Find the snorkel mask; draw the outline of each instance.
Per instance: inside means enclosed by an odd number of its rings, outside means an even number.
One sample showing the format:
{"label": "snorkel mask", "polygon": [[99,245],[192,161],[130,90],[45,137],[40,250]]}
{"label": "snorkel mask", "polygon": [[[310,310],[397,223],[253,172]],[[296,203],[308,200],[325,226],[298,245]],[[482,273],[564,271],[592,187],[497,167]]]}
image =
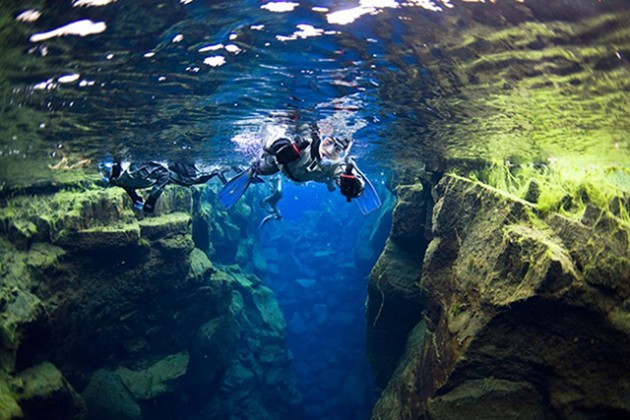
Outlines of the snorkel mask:
{"label": "snorkel mask", "polygon": [[320,154],[322,161],[327,162],[333,162],[337,161],[347,154],[350,149],[352,145],[352,141],[346,138],[330,137],[326,137],[322,142],[320,146]]}

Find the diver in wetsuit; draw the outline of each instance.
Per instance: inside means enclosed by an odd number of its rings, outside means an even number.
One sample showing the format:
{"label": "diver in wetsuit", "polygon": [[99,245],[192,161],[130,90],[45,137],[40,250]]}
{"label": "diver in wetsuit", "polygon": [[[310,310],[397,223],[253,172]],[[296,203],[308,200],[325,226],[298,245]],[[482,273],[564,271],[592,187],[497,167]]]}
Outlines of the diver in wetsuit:
{"label": "diver in wetsuit", "polygon": [[[198,184],[204,184],[214,177],[218,177],[224,185],[227,181],[224,173],[231,169],[218,167],[198,168],[195,164],[151,162],[138,163],[126,162],[104,162],[99,165],[99,172],[107,184],[123,188],[132,199],[134,207],[148,213],[153,213],[157,201],[167,184],[174,184],[187,187]],[[135,190],[152,187],[145,202]]]}
{"label": "diver in wetsuit", "polygon": [[310,141],[297,136],[293,141],[285,137],[271,139],[263,148],[264,152],[259,159],[252,164],[257,175],[268,175],[281,172],[290,179],[296,182],[303,182],[312,181],[325,183],[329,191],[334,191],[337,184],[340,188],[342,194],[348,198],[356,198],[362,193],[364,186],[363,180],[351,172],[344,176],[349,169],[347,164],[340,156],[349,150],[352,143],[348,138],[325,137],[322,141],[316,129],[312,129]]}
{"label": "diver in wetsuit", "polygon": [[[263,147],[263,154],[246,169],[229,181],[219,193],[218,198],[226,208],[232,207],[244,193],[252,182],[260,182],[259,176],[271,175],[281,172],[290,179],[296,182],[304,182],[313,181],[327,184],[328,191],[334,191],[338,185],[341,193],[349,201],[356,198],[362,212],[366,214],[380,207],[381,203],[376,192],[365,176],[358,169],[348,155],[352,142],[347,138],[325,137],[322,141],[316,127],[311,127],[310,140],[297,137],[293,140],[286,137],[272,138]],[[366,185],[370,186],[368,195],[363,195]]]}
{"label": "diver in wetsuit", "polygon": [[270,220],[281,220],[282,216],[277,206],[278,203],[282,197],[282,186],[280,177],[276,177],[270,181],[270,195],[264,198],[260,201],[260,205],[263,209],[269,213],[261,222],[259,225],[259,229]]}

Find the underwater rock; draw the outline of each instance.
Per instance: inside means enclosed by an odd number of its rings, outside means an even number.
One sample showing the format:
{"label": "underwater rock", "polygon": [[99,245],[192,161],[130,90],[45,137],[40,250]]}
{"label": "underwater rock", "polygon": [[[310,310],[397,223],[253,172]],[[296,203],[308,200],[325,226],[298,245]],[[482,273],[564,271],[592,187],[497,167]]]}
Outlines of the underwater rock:
{"label": "underwater rock", "polygon": [[22,418],[24,415],[22,410],[18,403],[16,398],[11,391],[7,376],[1,373],[0,374],[0,396],[0,418],[6,419],[17,418]]}
{"label": "underwater rock", "polygon": [[45,362],[23,371],[13,378],[11,386],[17,390],[16,396],[25,417],[35,419],[39,418],[54,419],[83,419],[87,416],[85,403],[54,365],[49,362]]}
{"label": "underwater rock", "polygon": [[427,193],[421,183],[401,187],[397,189],[402,195],[395,208],[391,233],[384,250],[371,273],[368,291],[367,316],[368,320],[367,343],[368,356],[378,385],[384,387],[395,368],[397,361],[402,353],[407,336],[421,316],[422,300],[420,285],[420,277],[423,255],[428,244],[427,227],[432,206],[431,196]]}
{"label": "underwater rock", "polygon": [[284,318],[274,294],[269,288],[258,287],[252,291],[252,300],[263,323],[277,331],[279,336],[286,327]]}
{"label": "underwater rock", "polygon": [[3,302],[0,318],[0,335],[3,351],[0,359],[4,368],[11,371],[16,368],[20,369],[25,367],[24,359],[28,359],[33,349],[29,348],[47,335],[42,330],[42,325],[48,321],[45,307],[42,301],[33,294],[13,286],[9,290],[3,289],[1,298]]}
{"label": "underwater rock", "polygon": [[[433,213],[433,239],[426,252],[421,272],[423,297],[416,308],[424,317],[410,335],[393,375],[374,409],[372,417],[381,419],[444,418],[464,418],[494,412],[501,418],[590,418],[593,413],[610,417],[630,416],[630,385],[626,379],[630,368],[630,328],[627,305],[630,284],[628,226],[611,214],[594,208],[582,222],[554,213],[542,215],[533,204],[478,182],[455,176],[445,176],[436,190],[440,194]],[[393,328],[399,327],[396,319],[382,318]],[[406,272],[414,280],[420,273]],[[391,353],[384,352],[383,357],[387,361]]]}
{"label": "underwater rock", "polygon": [[91,420],[109,420],[113,419],[128,420],[141,420],[142,416],[141,409],[121,379],[116,373],[105,370],[99,370],[93,374],[89,383],[82,395],[86,402],[89,414],[88,418]]}
{"label": "underwater rock", "polygon": [[[285,322],[272,292],[257,278],[237,270],[222,271],[208,258],[215,244],[198,250],[192,231],[199,217],[209,217],[208,228],[231,226],[236,234],[225,244],[237,252],[242,229],[227,217],[220,222],[214,213],[203,215],[200,210],[201,191],[167,187],[153,216],[135,212],[123,190],[114,188],[105,190],[63,190],[31,197],[15,196],[0,211],[0,302],[0,379],[0,417],[120,419],[165,418],[197,419],[214,412],[227,413],[255,406],[258,400],[267,416],[290,418],[289,412],[297,412],[301,400],[289,368],[290,359],[284,343]],[[224,392],[236,378],[224,376],[226,372],[240,372],[241,367],[251,374],[235,376],[248,387],[231,394]],[[49,407],[47,415],[29,415]],[[242,259],[248,248],[242,247]],[[264,380],[275,376],[273,383]]]}
{"label": "underwater rock", "polygon": [[189,356],[187,352],[183,352],[177,354],[168,356],[145,369],[141,371],[137,371],[122,367],[118,368],[115,372],[120,378],[122,382],[131,393],[136,401],[141,400],[150,400],[161,396],[162,394],[176,391],[178,387],[178,383],[186,373],[188,368]]}
{"label": "underwater rock", "polygon": [[316,279],[310,278],[299,278],[295,280],[299,285],[306,289],[310,288],[312,286],[316,283]]}
{"label": "underwater rock", "polygon": [[288,324],[288,327],[291,332],[296,335],[304,334],[305,333],[307,329],[306,324],[303,317],[299,314],[295,313],[291,319]]}
{"label": "underwater rock", "polygon": [[412,247],[418,247],[418,240],[424,236],[430,237],[430,229],[431,201],[429,198],[430,194],[427,189],[420,183],[409,185],[402,185],[397,188],[398,201],[393,213],[393,220],[390,238],[394,241],[403,244],[408,244]]}
{"label": "underwater rock", "polygon": [[118,226],[102,226],[74,231],[67,231],[60,235],[53,243],[63,248],[73,250],[91,250],[98,251],[109,250],[119,248],[125,248],[130,246],[137,245],[140,238],[140,229],[138,225],[132,224]]}
{"label": "underwater rock", "polygon": [[488,378],[477,380],[468,380],[447,394],[429,400],[428,407],[428,413],[431,418],[440,419],[472,418],[493,420],[524,419],[536,420],[548,418],[541,397],[533,386],[526,382],[512,382],[507,380]]}
{"label": "underwater rock", "polygon": [[146,218],[138,222],[140,229],[141,236],[148,240],[155,240],[172,235],[186,235],[191,233],[190,229],[192,221],[190,214],[179,212],[171,213],[157,217]]}
{"label": "underwater rock", "polygon": [[211,320],[202,325],[193,340],[190,350],[190,361],[188,369],[188,380],[200,387],[207,386],[218,381],[222,375],[236,357],[236,350],[238,346],[238,340],[240,333],[239,327],[234,318],[228,314],[224,316]]}

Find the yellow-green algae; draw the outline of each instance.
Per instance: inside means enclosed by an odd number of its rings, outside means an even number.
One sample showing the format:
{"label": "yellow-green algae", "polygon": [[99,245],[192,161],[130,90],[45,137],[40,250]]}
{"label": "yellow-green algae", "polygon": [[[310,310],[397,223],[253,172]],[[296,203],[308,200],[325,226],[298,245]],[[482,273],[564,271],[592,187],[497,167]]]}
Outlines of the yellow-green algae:
{"label": "yellow-green algae", "polygon": [[[589,165],[579,160],[571,162],[554,161],[541,165],[526,164],[518,165],[507,162],[495,162],[487,168],[473,172],[471,177],[521,199],[532,202],[541,213],[546,214],[556,212],[575,219],[581,219],[588,203],[610,214],[623,224],[630,227],[630,168],[623,166]],[[532,196],[532,189],[537,189],[536,194]]]}
{"label": "yellow-green algae", "polygon": [[[398,154],[394,159],[406,167],[418,158],[430,161],[431,154],[436,154],[446,163],[466,161],[510,161],[514,163],[555,161],[564,166],[580,162],[582,166],[601,165],[604,173],[612,166],[630,167],[630,68],[628,55],[630,51],[630,12],[602,14],[575,22],[564,21],[528,22],[500,26],[469,22],[465,28],[458,26],[458,19],[474,20],[469,16],[442,14],[442,26],[428,23],[409,28],[409,50],[398,54],[413,54],[429,73],[411,69],[384,81],[384,96],[399,97],[402,115],[421,115],[429,126],[418,127],[418,136],[426,148],[424,157],[410,152]],[[392,129],[392,143],[408,137],[406,123],[402,121],[402,130]]]}

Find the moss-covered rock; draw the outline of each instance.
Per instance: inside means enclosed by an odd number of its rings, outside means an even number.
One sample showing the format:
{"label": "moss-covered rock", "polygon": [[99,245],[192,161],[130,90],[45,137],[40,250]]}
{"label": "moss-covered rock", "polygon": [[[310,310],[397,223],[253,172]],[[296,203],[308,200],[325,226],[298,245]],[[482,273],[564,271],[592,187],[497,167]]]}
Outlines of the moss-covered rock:
{"label": "moss-covered rock", "polygon": [[83,399],[79,396],[57,368],[48,361],[20,372],[12,380],[12,387],[22,410],[26,418],[75,419],[82,419],[86,417],[86,408]]}
{"label": "moss-covered rock", "polygon": [[[433,213],[433,239],[427,250],[422,269],[423,304],[416,307],[426,315],[407,342],[407,349],[373,413],[373,418],[388,419],[415,418],[423,416],[434,418],[463,418],[495,408],[502,418],[519,418],[524,415],[534,418],[561,418],[588,417],[594,412],[614,417],[630,413],[630,385],[624,372],[630,371],[630,333],[626,303],[628,297],[630,246],[627,237],[630,225],[606,211],[594,212],[587,225],[573,218],[543,211],[534,204],[487,185],[457,176],[446,176],[436,190],[440,196]],[[611,387],[618,392],[608,393],[601,391]]]}
{"label": "moss-covered rock", "polygon": [[229,314],[210,320],[201,326],[195,335],[191,347],[189,374],[189,380],[193,383],[195,387],[202,387],[207,386],[218,381],[234,359],[240,335],[240,329],[233,315]]}
{"label": "moss-covered rock", "polygon": [[124,367],[120,367],[114,372],[120,376],[122,382],[131,393],[136,401],[155,399],[166,393],[176,391],[180,382],[186,374],[188,368],[189,356],[187,352],[184,352],[173,355],[169,355],[143,370],[139,371],[132,370]]}
{"label": "moss-covered rock", "polygon": [[0,416],[7,419],[23,417],[23,412],[15,396],[14,396],[9,383],[9,377],[3,371],[0,375]]}
{"label": "moss-covered rock", "polygon": [[393,223],[390,236],[380,257],[370,275],[367,308],[367,350],[377,384],[384,386],[394,371],[398,360],[402,354],[407,336],[422,316],[422,299],[420,285],[420,275],[424,252],[429,242],[430,232],[431,196],[428,190],[420,183],[409,185],[402,185],[398,187],[400,198],[394,209]]}
{"label": "moss-covered rock", "polygon": [[444,396],[439,396],[429,401],[428,412],[431,418],[442,419],[453,419],[462,417],[491,419],[528,419],[532,420],[548,418],[549,413],[545,413],[542,398],[538,392],[529,382],[514,382],[501,379],[485,378],[465,382]]}
{"label": "moss-covered rock", "polygon": [[176,212],[156,217],[146,218],[138,222],[142,237],[148,240],[154,240],[167,237],[173,235],[185,235],[190,234],[190,229],[192,221],[190,214],[180,212]]}
{"label": "moss-covered rock", "polygon": [[[31,417],[36,418],[81,418],[86,415],[93,419],[200,418],[211,404],[222,412],[270,397],[263,405],[266,413],[278,410],[275,400],[289,399],[293,405],[297,391],[290,380],[276,382],[259,392],[267,369],[280,369],[287,378],[289,358],[283,340],[285,324],[273,295],[255,276],[244,276],[240,270],[220,271],[208,257],[213,246],[203,250],[196,248],[192,228],[199,217],[209,217],[206,226],[231,226],[234,234],[227,244],[236,252],[242,231],[234,223],[220,221],[214,213],[200,213],[201,189],[166,188],[154,215],[133,211],[127,195],[120,188],[79,190],[69,186],[32,196],[2,197],[5,204],[0,211],[0,395],[3,418]],[[250,385],[235,395],[226,395],[225,372],[243,368],[245,359],[251,372]],[[81,390],[82,398],[72,390]]]}

